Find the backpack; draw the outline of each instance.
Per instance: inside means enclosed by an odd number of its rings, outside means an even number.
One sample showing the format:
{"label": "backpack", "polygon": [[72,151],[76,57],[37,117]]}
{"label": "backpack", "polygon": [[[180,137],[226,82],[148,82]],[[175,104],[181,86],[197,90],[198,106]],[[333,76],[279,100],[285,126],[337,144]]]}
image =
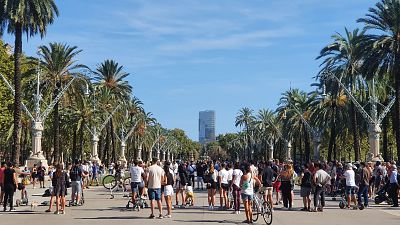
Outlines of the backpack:
{"label": "backpack", "polygon": [[77,180],[79,176],[79,171],[78,167],[73,167],[70,172],[70,176],[69,176],[72,182],[73,181],[77,181]]}
{"label": "backpack", "polygon": [[204,183],[211,183],[211,179],[212,181],[211,177],[211,173],[210,175],[209,171],[206,171],[204,174],[204,178],[203,179]]}

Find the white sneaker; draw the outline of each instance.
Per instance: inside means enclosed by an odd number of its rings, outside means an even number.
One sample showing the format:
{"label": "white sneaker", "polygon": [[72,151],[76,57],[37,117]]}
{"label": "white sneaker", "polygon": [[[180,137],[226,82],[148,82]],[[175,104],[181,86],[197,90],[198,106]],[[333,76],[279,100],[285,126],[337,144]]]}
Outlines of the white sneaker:
{"label": "white sneaker", "polygon": [[171,218],[173,216],[169,215],[165,215],[164,218]]}

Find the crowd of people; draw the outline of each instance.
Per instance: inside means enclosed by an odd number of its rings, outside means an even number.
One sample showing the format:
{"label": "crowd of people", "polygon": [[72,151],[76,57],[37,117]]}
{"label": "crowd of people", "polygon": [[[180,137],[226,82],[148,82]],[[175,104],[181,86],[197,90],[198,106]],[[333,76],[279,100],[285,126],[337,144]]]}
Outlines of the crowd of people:
{"label": "crowd of people", "polygon": [[[396,166],[396,162],[357,162],[353,163],[329,162],[318,162],[308,163],[301,166],[295,165],[291,162],[282,163],[278,160],[264,162],[248,161],[239,162],[219,161],[200,161],[196,163],[192,161],[160,162],[157,158],[146,164],[139,160],[135,160],[128,168],[131,178],[132,204],[139,200],[147,199],[150,203],[150,218],[172,218],[172,209],[195,205],[195,191],[207,190],[208,210],[232,210],[232,214],[240,214],[243,205],[246,218],[244,222],[252,223],[252,202],[255,194],[261,194],[265,203],[273,210],[276,205],[282,204],[284,209],[293,210],[294,191],[296,183],[300,188],[300,196],[303,200],[302,211],[320,212],[324,210],[326,196],[336,196],[342,193],[346,201],[344,208],[353,209],[368,207],[370,199],[374,199],[377,192],[384,189],[388,194],[389,198],[388,202],[394,207],[398,207],[398,201],[400,182],[400,167]],[[12,163],[1,163],[0,172],[0,198],[5,210],[13,210],[13,197],[16,190],[24,190],[24,185],[31,183],[34,189],[37,181],[41,189],[45,187],[45,174],[49,175],[51,182],[51,195],[49,207],[45,212],[52,212],[54,200],[56,204],[55,214],[65,214],[67,189],[71,187],[71,205],[80,205],[83,194],[83,189],[93,185],[99,185],[99,178],[107,172],[111,174],[119,174],[124,173],[122,164],[112,164],[106,169],[105,165],[89,162],[82,162],[76,160],[71,164],[59,164],[46,170],[42,165],[35,165],[31,170],[15,168]],[[163,200],[167,213],[163,214]],[[219,206],[216,205],[216,197],[219,197]],[[154,212],[157,206],[159,215]],[[175,200],[175,206],[171,203]]]}

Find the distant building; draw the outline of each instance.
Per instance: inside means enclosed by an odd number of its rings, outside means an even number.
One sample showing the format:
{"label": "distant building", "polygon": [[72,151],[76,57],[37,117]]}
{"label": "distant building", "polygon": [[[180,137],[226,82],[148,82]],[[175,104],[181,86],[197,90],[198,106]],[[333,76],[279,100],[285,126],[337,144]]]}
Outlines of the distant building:
{"label": "distant building", "polygon": [[216,140],[215,131],[215,118],[216,120],[215,111],[213,110],[208,110],[204,111],[200,111],[199,114],[199,142],[202,144],[215,141]]}

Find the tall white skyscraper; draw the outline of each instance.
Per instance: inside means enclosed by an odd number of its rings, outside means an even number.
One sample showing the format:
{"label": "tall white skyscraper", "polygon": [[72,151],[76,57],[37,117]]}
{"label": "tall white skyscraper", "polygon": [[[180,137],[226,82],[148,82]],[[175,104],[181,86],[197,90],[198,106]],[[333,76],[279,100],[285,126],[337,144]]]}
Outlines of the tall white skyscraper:
{"label": "tall white skyscraper", "polygon": [[207,110],[205,111],[200,111],[199,114],[199,141],[202,145],[203,144],[214,141],[216,140],[215,133],[215,118],[216,120],[215,111],[213,110]]}

